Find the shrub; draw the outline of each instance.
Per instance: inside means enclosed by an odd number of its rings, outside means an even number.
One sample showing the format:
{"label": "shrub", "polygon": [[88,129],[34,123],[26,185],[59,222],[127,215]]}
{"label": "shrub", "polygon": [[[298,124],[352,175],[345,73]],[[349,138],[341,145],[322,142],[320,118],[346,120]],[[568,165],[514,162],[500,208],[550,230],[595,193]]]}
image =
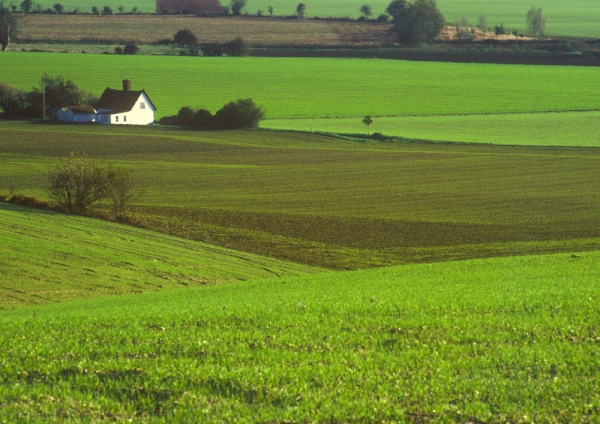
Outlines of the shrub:
{"label": "shrub", "polygon": [[223,52],[223,48],[222,44],[218,43],[206,43],[201,45],[200,49],[202,52],[204,56],[222,56]]}
{"label": "shrub", "polygon": [[204,109],[199,109],[195,114],[193,120],[193,126],[208,128],[213,126],[214,122],[214,118],[212,114],[208,110]]}
{"label": "shrub", "polygon": [[191,126],[193,124],[195,113],[193,109],[189,107],[182,107],[179,111],[177,117],[177,121],[178,121],[177,125],[187,126]]}
{"label": "shrub", "polygon": [[377,21],[380,22],[388,22],[389,18],[390,18],[388,14],[382,13],[377,17]]}
{"label": "shrub", "polygon": [[135,190],[135,184],[130,171],[123,169],[115,168],[110,164],[106,170],[105,196],[107,200],[109,200],[111,207],[111,211],[114,217],[123,220],[124,216],[128,209],[130,203],[141,196],[141,192]]}
{"label": "shrub", "polygon": [[116,53],[114,54],[123,54],[123,48],[119,46],[117,47],[116,47],[114,52]]}
{"label": "shrub", "polygon": [[223,52],[231,56],[245,56],[247,53],[247,46],[242,38],[237,38],[223,45]]}
{"label": "shrub", "polygon": [[127,43],[129,44],[126,44],[123,50],[123,54],[130,55],[135,55],[138,51],[138,46],[132,43]]}
{"label": "shrub", "polygon": [[21,90],[15,87],[5,83],[1,82],[0,85],[0,107],[6,115],[18,115],[22,113],[26,106],[25,103],[25,93]]}
{"label": "shrub", "polygon": [[195,34],[191,30],[187,29],[183,29],[176,32],[173,38],[173,43],[182,46],[188,46],[197,44],[198,40]]}
{"label": "shrub", "polygon": [[254,103],[251,99],[241,99],[227,104],[215,114],[214,121],[214,125],[218,128],[228,129],[249,128],[257,128],[260,120],[264,119],[265,111]]}
{"label": "shrub", "polygon": [[[20,195],[13,195],[8,199],[8,203],[14,204],[26,207],[41,209],[46,210],[51,209],[51,206],[46,202],[34,197],[30,197],[18,194]],[[0,201],[3,201],[7,198],[4,196],[1,197],[4,199],[0,199]]]}

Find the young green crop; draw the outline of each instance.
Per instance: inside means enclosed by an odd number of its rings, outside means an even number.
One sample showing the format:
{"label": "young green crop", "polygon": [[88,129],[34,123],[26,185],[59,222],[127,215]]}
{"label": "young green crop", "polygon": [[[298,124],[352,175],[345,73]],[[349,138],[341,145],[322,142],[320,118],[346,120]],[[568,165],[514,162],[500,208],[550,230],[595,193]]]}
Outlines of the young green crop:
{"label": "young green crop", "polygon": [[[600,85],[589,83],[600,77],[600,69],[592,67],[573,67],[470,64],[349,59],[249,58],[225,58],[57,54],[8,52],[3,54],[0,71],[3,81],[28,90],[40,84],[42,74],[61,75],[71,79],[81,88],[99,95],[107,87],[120,88],[122,76],[130,78],[134,89],[145,89],[158,109],[156,117],[176,114],[181,106],[208,108],[213,113],[230,101],[241,98],[251,98],[266,110],[267,118],[297,118],[420,115],[600,110]],[[165,78],[174,74],[177,78]]]}
{"label": "young green crop", "polygon": [[315,276],[240,283],[102,299],[0,312],[0,420],[79,421],[103,420],[153,422],[199,421],[322,422],[434,421],[439,422],[596,422],[600,416],[600,398],[597,379],[600,308],[600,255],[596,253],[510,258],[407,266],[368,271],[331,273]]}
{"label": "young green crop", "polygon": [[321,267],[350,269],[406,263],[517,254],[597,249],[600,237],[598,183],[598,149],[425,143],[361,143],[310,134],[263,131],[184,131],[175,129],[4,123],[0,127],[3,137],[0,141],[0,191],[7,193],[11,186],[24,194],[45,197],[43,188],[56,161],[74,151],[83,151],[96,160],[111,161],[131,171],[147,194],[135,206],[135,214],[149,228],[235,249]]}
{"label": "young green crop", "polygon": [[[574,146],[600,147],[600,112],[566,112],[562,113],[497,114],[454,116],[431,116],[373,117],[373,122],[370,126],[371,133],[378,132],[385,136],[400,137],[406,139],[476,143],[490,143],[500,145]],[[367,135],[361,116],[352,118],[310,119],[284,119],[268,120],[261,123],[261,127],[272,129],[333,133],[362,137]]]}

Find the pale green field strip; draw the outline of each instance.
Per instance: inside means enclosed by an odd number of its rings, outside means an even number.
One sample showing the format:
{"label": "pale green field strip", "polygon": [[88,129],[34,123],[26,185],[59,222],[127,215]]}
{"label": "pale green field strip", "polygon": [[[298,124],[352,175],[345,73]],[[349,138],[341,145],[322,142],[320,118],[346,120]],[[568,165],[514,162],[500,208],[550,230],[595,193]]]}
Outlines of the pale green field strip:
{"label": "pale green field strip", "polygon": [[[597,24],[600,17],[600,5],[595,0],[577,0],[568,2],[557,0],[548,0],[536,6],[542,7],[547,18],[547,33],[554,34],[593,37],[600,37],[600,31]],[[476,25],[480,15],[485,13],[489,27],[502,23],[509,28],[525,29],[525,16],[531,5],[515,0],[496,2],[489,0],[439,0],[437,4],[448,22],[454,22],[456,18],[465,15],[472,25]],[[364,4],[370,4],[374,18],[384,12],[390,1],[340,0],[320,0],[314,3],[307,2],[306,16],[337,17],[347,16],[357,18],[361,16],[359,9]],[[60,3],[69,11],[78,8],[85,13],[91,12],[91,7],[95,5],[101,8],[106,4],[112,7],[116,14],[119,6],[123,6],[127,13],[135,6],[142,12],[152,13],[156,10],[154,1],[146,0],[120,0],[116,2],[109,1],[99,4],[90,0],[67,0]],[[274,7],[274,15],[294,15],[298,2],[294,0],[248,0],[245,12],[255,15],[259,9],[267,15],[269,6]],[[54,3],[40,2],[44,8],[51,8]],[[222,5],[228,5],[228,1],[222,1]]]}
{"label": "pale green field strip", "polygon": [[[451,116],[430,116],[372,117],[373,122],[370,126],[370,133],[378,132],[388,136],[401,137],[407,139],[448,142],[487,143],[502,145],[569,146],[577,146],[600,147],[600,112],[566,112],[568,113],[502,114]],[[363,117],[352,118],[267,120],[261,123],[262,128],[357,135],[363,137],[367,135],[367,127],[362,122]]]}
{"label": "pale green field strip", "polygon": [[100,296],[208,284],[219,282],[258,279],[315,272],[316,268],[298,265],[214,246],[110,222],[31,209],[0,203],[0,270],[0,309],[39,303],[44,303],[93,296]]}
{"label": "pale green field strip", "polygon": [[41,74],[62,75],[71,79],[81,88],[99,95],[108,86],[120,88],[122,76],[130,78],[134,89],[145,89],[158,108],[157,117],[174,114],[183,106],[204,107],[214,113],[226,103],[239,98],[251,98],[266,109],[267,118],[300,118],[455,114],[599,110],[600,102],[600,68],[575,67],[468,64],[348,59],[253,58],[221,58],[99,55],[3,52],[0,64],[0,80],[27,90],[41,85]]}
{"label": "pale green field strip", "polygon": [[591,252],[575,256],[567,254],[415,265],[357,272],[344,272],[176,290],[35,307],[0,312],[0,416],[1,420],[78,421],[102,420],[149,422],[239,422],[409,422],[417,420],[446,422],[595,422],[600,418],[599,357],[600,326],[600,252]]}

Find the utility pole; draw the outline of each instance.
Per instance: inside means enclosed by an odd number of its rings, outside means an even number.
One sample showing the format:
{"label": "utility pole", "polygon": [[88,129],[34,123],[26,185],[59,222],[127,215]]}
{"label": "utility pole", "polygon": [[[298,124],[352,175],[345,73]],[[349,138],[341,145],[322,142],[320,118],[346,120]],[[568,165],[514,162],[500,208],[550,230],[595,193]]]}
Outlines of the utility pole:
{"label": "utility pole", "polygon": [[42,77],[42,87],[43,105],[43,120],[47,119],[46,118],[45,107],[45,79],[43,74]]}

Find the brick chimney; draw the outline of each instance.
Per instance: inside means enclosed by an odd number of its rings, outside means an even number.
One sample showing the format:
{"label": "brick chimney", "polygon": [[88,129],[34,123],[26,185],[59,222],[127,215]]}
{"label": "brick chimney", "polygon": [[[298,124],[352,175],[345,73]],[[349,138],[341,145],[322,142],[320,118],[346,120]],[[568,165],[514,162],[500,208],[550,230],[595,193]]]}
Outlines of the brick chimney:
{"label": "brick chimney", "polygon": [[128,79],[124,79],[123,82],[123,91],[131,91],[131,81]]}

